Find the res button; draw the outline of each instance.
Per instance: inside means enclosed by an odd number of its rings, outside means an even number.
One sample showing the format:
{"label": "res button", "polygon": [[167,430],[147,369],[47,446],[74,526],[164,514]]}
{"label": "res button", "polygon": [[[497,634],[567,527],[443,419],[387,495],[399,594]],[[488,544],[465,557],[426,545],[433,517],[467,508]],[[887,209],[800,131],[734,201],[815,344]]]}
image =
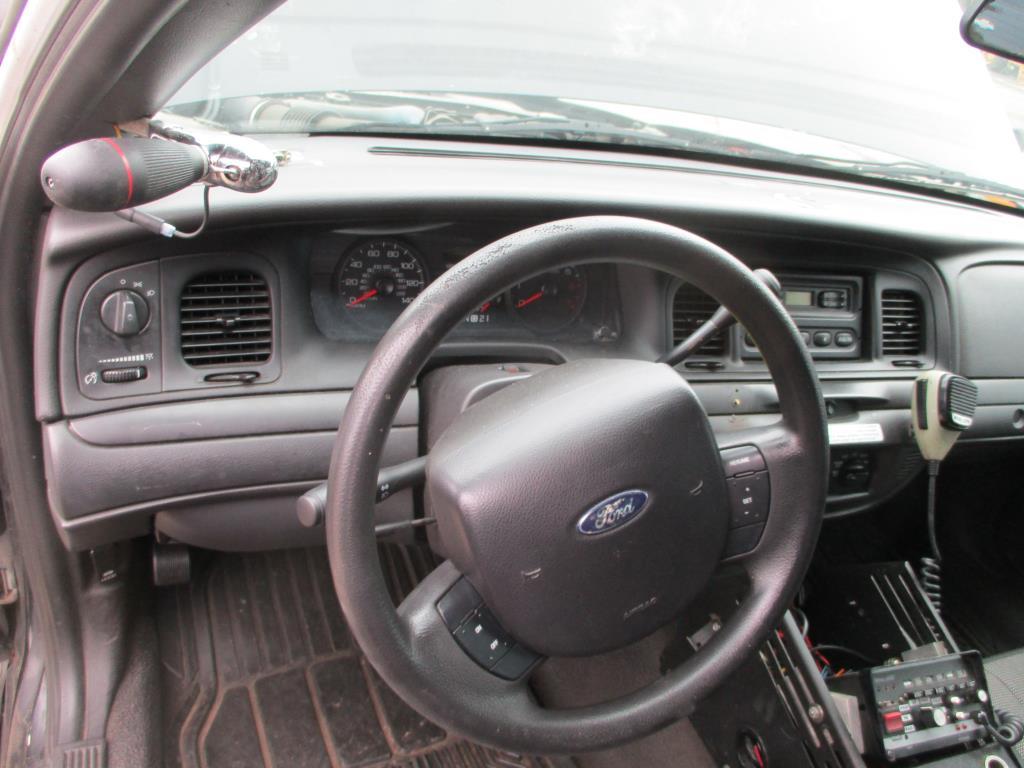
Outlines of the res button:
{"label": "res button", "polygon": [[726,477],[734,477],[738,475],[763,471],[766,467],[763,456],[755,446],[742,446],[736,448],[732,448],[721,451],[721,456]]}

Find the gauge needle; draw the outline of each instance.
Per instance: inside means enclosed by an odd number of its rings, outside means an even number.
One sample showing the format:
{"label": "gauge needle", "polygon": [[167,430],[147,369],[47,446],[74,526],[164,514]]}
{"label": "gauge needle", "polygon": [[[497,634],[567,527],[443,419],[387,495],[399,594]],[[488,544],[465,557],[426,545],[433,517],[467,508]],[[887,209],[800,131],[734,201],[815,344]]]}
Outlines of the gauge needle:
{"label": "gauge needle", "polygon": [[355,306],[369,299],[378,294],[378,290],[375,288],[364,293],[360,296],[351,300],[348,304],[349,307]]}
{"label": "gauge needle", "polygon": [[521,309],[543,297],[543,291],[539,291],[526,298],[519,300],[516,304],[516,308]]}
{"label": "gauge needle", "polygon": [[491,306],[491,302],[487,301],[480,307],[479,312],[480,313],[485,313],[489,310]]}

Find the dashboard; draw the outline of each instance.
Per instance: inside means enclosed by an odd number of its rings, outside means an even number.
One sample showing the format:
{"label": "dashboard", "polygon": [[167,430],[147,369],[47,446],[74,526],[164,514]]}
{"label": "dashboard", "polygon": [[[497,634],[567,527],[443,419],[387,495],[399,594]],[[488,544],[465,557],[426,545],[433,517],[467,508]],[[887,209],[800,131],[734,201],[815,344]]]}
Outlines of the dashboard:
{"label": "dashboard", "polygon": [[[848,515],[871,509],[903,488],[924,466],[909,433],[910,383],[920,371],[944,367],[978,379],[982,406],[963,443],[983,446],[1024,437],[1024,339],[1005,330],[1023,325],[1024,311],[1016,297],[1024,286],[1024,223],[1016,216],[898,191],[699,163],[583,150],[526,150],[423,141],[383,147],[372,139],[287,137],[292,160],[273,189],[259,196],[213,194],[213,228],[198,241],[167,241],[141,233],[114,216],[54,211],[48,220],[37,290],[35,375],[51,506],[64,542],[77,550],[151,533],[214,549],[258,549],[316,543],[323,533],[297,524],[294,499],[326,477],[338,420],[375,344],[406,305],[448,268],[486,244],[529,226],[567,216],[609,213],[646,216],[696,231],[754,267],[769,267],[781,278],[785,303],[813,357],[826,399],[832,454],[828,515]],[[710,317],[718,303],[696,286],[628,263],[629,254],[595,253],[591,263],[531,276],[478,306],[442,343],[415,390],[408,392],[390,435],[384,465],[421,455],[450,420],[479,396],[545,367],[584,357],[657,358]],[[778,419],[777,398],[757,346],[757,329],[734,328],[712,339],[677,368],[692,384],[719,435]],[[403,490],[377,507],[381,523],[423,514],[418,494]],[[188,190],[152,207],[165,219],[186,220],[197,211],[198,190]],[[453,371],[473,381],[471,397],[450,384]]]}

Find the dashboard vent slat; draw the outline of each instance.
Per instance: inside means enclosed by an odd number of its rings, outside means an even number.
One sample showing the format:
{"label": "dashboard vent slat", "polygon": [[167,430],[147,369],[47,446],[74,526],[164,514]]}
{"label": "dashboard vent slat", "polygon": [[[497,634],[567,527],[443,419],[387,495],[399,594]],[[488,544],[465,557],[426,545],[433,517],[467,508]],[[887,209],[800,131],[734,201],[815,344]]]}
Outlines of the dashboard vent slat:
{"label": "dashboard vent slat", "polygon": [[924,336],[922,301],[916,293],[906,290],[887,289],[882,292],[881,303],[882,355],[887,356],[914,356],[922,353]]}
{"label": "dashboard vent slat", "polygon": [[185,285],[180,298],[180,323],[179,334],[181,354],[186,362],[193,367],[223,366],[262,363],[270,359],[273,345],[273,319],[270,294],[266,280],[255,273],[232,271],[202,274]]}
{"label": "dashboard vent slat", "polygon": [[[681,284],[675,294],[672,307],[672,345],[675,346],[687,338],[698,328],[712,316],[719,306],[718,302],[695,286],[688,284]],[[723,331],[712,337],[697,350],[695,354],[711,356],[724,356],[727,350],[727,335]]]}

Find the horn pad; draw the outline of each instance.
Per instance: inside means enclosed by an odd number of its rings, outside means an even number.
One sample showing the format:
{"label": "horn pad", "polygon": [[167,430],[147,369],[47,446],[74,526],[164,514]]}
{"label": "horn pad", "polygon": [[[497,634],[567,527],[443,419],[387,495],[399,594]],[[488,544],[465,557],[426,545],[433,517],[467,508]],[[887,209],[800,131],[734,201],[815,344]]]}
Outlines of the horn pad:
{"label": "horn pad", "polygon": [[667,365],[631,360],[583,360],[548,369],[493,395],[467,410],[449,428],[429,453],[425,496],[428,512],[436,517],[444,552],[472,582],[503,626],[522,644],[546,656],[588,655],[623,647],[670,621],[707,583],[722,554],[728,525],[728,503],[721,461],[706,414],[687,382]]}

